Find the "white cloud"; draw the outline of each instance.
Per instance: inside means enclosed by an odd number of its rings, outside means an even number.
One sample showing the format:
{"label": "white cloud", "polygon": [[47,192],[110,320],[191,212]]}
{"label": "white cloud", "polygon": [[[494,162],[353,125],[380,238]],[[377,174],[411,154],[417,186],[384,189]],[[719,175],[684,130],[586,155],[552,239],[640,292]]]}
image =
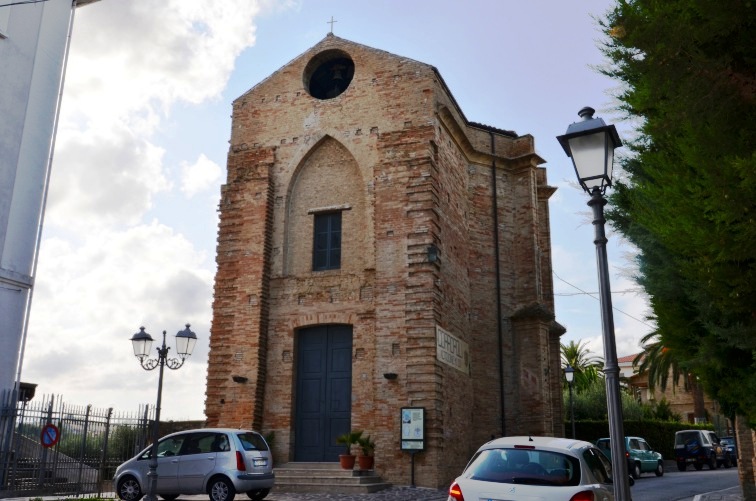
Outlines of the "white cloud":
{"label": "white cloud", "polygon": [[133,127],[142,124],[147,132],[155,124],[154,115],[167,111],[176,100],[197,103],[218,96],[224,87],[240,52],[254,43],[254,18],[259,10],[258,2],[247,0],[229,0],[222,2],[209,2],[202,0],[170,0],[159,2],[137,1],[103,1],[78,10],[73,39],[66,89],[66,103],[75,113],[93,123],[112,122],[113,118],[129,117],[128,124]]}
{"label": "white cloud", "polygon": [[116,125],[110,129],[92,130],[63,129],[59,134],[53,166],[46,223],[86,232],[114,224],[127,225],[137,224],[146,211],[151,208],[154,195],[170,189],[172,183],[166,176],[162,162],[164,150],[122,126]]}
{"label": "white cloud", "polygon": [[[107,231],[90,235],[82,242],[76,244],[57,238],[47,239],[42,249],[37,276],[39,285],[35,290],[34,307],[26,349],[24,379],[41,383],[40,392],[65,392],[66,397],[75,400],[78,395],[88,403],[118,407],[128,411],[133,404],[152,402],[152,397],[121,402],[122,393],[133,389],[137,393],[149,384],[149,377],[137,373],[142,371],[133,355],[129,339],[143,324],[158,343],[163,329],[168,331],[168,343],[172,344],[175,333],[189,323],[200,339],[192,359],[192,376],[182,374],[182,383],[195,387],[204,387],[214,269],[206,263],[204,254],[197,251],[189,241],[166,226],[154,222],[124,231]],[[177,405],[176,410],[191,409],[190,416],[201,416],[204,404],[201,394],[194,399]]]}
{"label": "white cloud", "polygon": [[181,184],[181,191],[189,198],[193,197],[194,195],[211,187],[215,187],[222,174],[222,170],[220,166],[208,158],[202,153],[195,163],[191,165],[182,161],[181,170],[182,179]]}
{"label": "white cloud", "polygon": [[[47,222],[70,229],[89,230],[111,224],[134,225],[154,206],[154,195],[173,189],[173,185],[163,163],[164,149],[155,143],[154,134],[161,128],[173,105],[180,102],[195,103],[218,98],[228,80],[240,51],[254,43],[254,17],[259,10],[257,2],[246,0],[211,2],[196,0],[173,0],[162,2],[132,1],[103,1],[78,9],[68,68],[54,163]],[[195,170],[181,187],[188,196],[203,188],[200,182],[209,182],[210,171],[201,179]]]}
{"label": "white cloud", "polygon": [[154,402],[156,374],[146,375],[133,356],[129,339],[143,324],[158,342],[163,329],[168,330],[169,342],[187,321],[200,338],[195,353],[177,378],[167,374],[164,396],[164,418],[201,418],[203,413],[214,266],[207,258],[215,238],[193,241],[173,228],[192,229],[173,192],[178,187],[188,198],[210,187],[220,177],[220,167],[201,152],[193,164],[179,161],[181,178],[166,163],[167,149],[157,142],[175,105],[188,106],[219,99],[240,53],[254,43],[255,19],[261,7],[253,0],[210,2],[204,0],[128,1],[106,0],[77,9],[63,99],[23,370],[23,380],[39,383],[39,393],[60,393],[70,401],[131,411],[138,404]]}

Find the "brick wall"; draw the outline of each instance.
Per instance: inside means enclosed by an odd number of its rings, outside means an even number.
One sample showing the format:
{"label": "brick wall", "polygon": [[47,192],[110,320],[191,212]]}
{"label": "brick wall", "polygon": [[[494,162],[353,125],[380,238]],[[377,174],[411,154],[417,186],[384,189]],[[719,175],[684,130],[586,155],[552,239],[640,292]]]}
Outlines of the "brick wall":
{"label": "brick wall", "polygon": [[[351,427],[369,433],[376,443],[376,469],[392,483],[409,484],[409,456],[399,449],[399,410],[406,405],[426,408],[426,450],[415,458],[415,483],[424,487],[448,486],[480,443],[500,434],[563,434],[559,376],[559,336],[564,332],[554,323],[547,202],[551,192],[531,138],[467,122],[433,67],[330,35],[234,101],[227,179],[222,194],[206,411],[209,425],[250,426],[275,434],[274,455],[277,463],[291,461],[295,448],[297,330],[327,323],[353,327]],[[302,85],[308,62],[333,49],[348,55],[355,64],[354,78],[345,92],[334,99],[314,99]],[[342,253],[340,269],[312,272],[312,213],[330,209],[342,211]],[[436,325],[470,345],[470,374],[437,361]],[[440,250],[440,260],[429,263],[427,249],[432,244]],[[397,374],[396,381],[383,378],[388,371]]]}

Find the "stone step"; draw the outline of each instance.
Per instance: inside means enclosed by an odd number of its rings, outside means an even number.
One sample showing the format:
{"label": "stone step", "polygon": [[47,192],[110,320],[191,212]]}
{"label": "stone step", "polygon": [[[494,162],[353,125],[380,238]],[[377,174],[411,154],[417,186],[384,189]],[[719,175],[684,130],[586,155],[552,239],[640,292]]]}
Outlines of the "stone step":
{"label": "stone step", "polygon": [[281,493],[325,493],[348,494],[368,494],[380,491],[391,487],[391,483],[379,483],[359,485],[325,484],[312,484],[308,483],[292,484],[279,483],[277,478],[272,492]]}
{"label": "stone step", "polygon": [[319,493],[328,492],[347,494],[372,493],[388,488],[391,484],[385,483],[379,475],[373,470],[343,470],[338,463],[301,463],[287,463],[274,468],[276,479],[274,490],[278,492],[315,492]]}
{"label": "stone step", "polygon": [[326,475],[355,476],[376,474],[374,470],[362,470],[355,468],[350,470],[344,469],[337,463],[313,463],[291,462],[274,467],[276,472],[301,474],[303,472],[315,475]]}
{"label": "stone step", "polygon": [[276,471],[276,483],[299,484],[306,483],[317,484],[340,485],[365,485],[378,483],[382,483],[382,478],[376,475],[372,476],[347,477],[341,476],[320,476],[316,477],[310,476],[290,476],[280,475]]}
{"label": "stone step", "polygon": [[276,466],[276,470],[285,469],[292,469],[321,470],[337,470],[346,471],[348,470],[343,470],[338,462],[289,462]]}

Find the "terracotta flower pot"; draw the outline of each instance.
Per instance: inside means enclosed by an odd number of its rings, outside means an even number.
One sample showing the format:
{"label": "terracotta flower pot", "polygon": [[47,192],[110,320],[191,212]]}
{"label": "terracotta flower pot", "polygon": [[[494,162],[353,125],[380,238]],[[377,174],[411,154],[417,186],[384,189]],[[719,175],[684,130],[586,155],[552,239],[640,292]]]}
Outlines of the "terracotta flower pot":
{"label": "terracotta flower pot", "polygon": [[356,456],[352,455],[343,454],[339,456],[340,464],[343,469],[350,470],[354,468]]}
{"label": "terracotta flower pot", "polygon": [[374,457],[372,456],[361,455],[358,457],[359,469],[362,470],[369,470],[373,469],[374,465]]}

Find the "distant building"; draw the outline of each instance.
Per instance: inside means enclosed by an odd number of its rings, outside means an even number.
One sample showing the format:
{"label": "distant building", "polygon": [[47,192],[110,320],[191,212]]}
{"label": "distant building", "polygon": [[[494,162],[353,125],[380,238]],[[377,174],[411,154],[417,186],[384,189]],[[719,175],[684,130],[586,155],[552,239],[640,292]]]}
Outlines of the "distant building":
{"label": "distant building", "polygon": [[42,2],[20,2],[13,0],[0,0],[0,399],[15,388],[18,379],[27,325],[52,156],[53,140],[56,128],[66,61],[75,8],[98,0],[49,0]]}
{"label": "distant building", "polygon": [[620,371],[619,378],[630,378],[637,372],[633,365],[633,362],[637,354],[617,358],[618,364]]}
{"label": "distant building", "polygon": [[681,376],[677,384],[674,384],[671,372],[667,378],[666,387],[663,392],[658,383],[652,391],[650,387],[648,373],[639,373],[637,367],[633,366],[633,362],[639,354],[636,354],[618,358],[622,377],[626,378],[628,388],[640,403],[657,404],[663,400],[668,402],[672,412],[679,415],[684,422],[695,423],[711,422],[719,433],[733,434],[732,425],[726,417],[722,415],[717,402],[706,395],[700,385],[697,385],[694,376]]}
{"label": "distant building", "polygon": [[[410,484],[409,454],[401,446],[423,446],[415,461],[415,482],[420,486],[446,487],[479,445],[494,436],[525,434],[563,436],[560,348],[561,327],[554,318],[548,199],[556,190],[549,185],[532,137],[468,121],[436,69],[429,65],[329,35],[234,101],[227,181],[221,191],[217,262],[205,410],[209,426],[250,426],[275,435],[274,451],[277,464],[293,461],[335,462],[343,449],[335,437],[351,429],[361,429],[376,442],[376,469],[390,482]],[[401,413],[407,407],[424,409],[424,422],[418,414]]]}

